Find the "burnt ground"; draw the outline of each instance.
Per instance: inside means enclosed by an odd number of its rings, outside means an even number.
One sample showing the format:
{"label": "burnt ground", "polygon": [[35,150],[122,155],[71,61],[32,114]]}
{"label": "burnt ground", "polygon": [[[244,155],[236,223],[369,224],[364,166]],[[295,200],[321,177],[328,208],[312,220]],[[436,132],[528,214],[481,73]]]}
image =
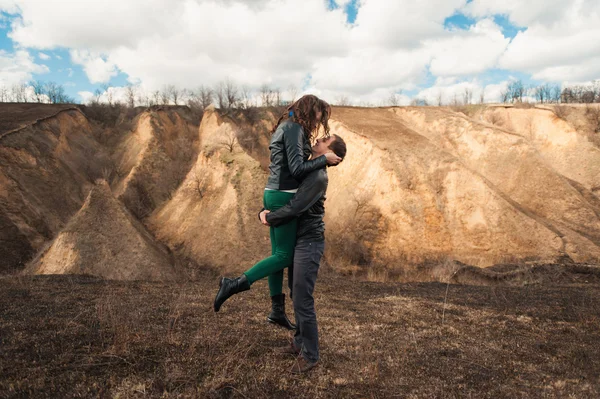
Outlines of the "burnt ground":
{"label": "burnt ground", "polygon": [[316,297],[320,327],[322,364],[304,377],[288,373],[295,359],[277,356],[271,348],[284,344],[289,333],[264,322],[269,305],[267,283],[259,282],[251,290],[229,300],[217,315],[211,309],[216,287],[216,276],[208,273],[201,281],[181,283],[119,282],[81,276],[26,276],[0,277],[0,397],[158,397],[259,398],[263,397],[450,398],[538,398],[557,397],[590,398],[600,396],[600,285],[593,284],[511,287],[485,287],[431,283],[366,283],[336,276],[324,269],[317,284]]}
{"label": "burnt ground", "polygon": [[72,109],[77,106],[70,104],[54,104],[20,103],[3,103],[0,107],[0,135],[7,132],[30,124],[40,119],[43,119],[52,116],[61,111],[67,109]]}

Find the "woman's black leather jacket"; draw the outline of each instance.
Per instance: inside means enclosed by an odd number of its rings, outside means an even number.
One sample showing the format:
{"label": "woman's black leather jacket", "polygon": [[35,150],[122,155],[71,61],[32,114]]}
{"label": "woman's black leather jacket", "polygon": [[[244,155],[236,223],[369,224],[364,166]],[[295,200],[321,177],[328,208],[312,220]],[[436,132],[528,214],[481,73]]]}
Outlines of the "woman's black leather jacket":
{"label": "woman's black leather jacket", "polygon": [[270,159],[270,172],[267,183],[266,188],[277,190],[290,190],[297,189],[301,180],[310,172],[326,166],[327,161],[324,155],[313,160],[307,161],[312,153],[310,143],[306,139],[301,125],[289,119],[280,123],[280,124],[272,136],[269,148],[271,152]]}

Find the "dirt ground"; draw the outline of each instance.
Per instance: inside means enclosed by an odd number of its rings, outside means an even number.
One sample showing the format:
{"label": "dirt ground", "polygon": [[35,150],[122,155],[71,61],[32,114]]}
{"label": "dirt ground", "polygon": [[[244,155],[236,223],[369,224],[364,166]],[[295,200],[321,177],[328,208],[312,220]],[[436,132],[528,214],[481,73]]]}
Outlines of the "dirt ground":
{"label": "dirt ground", "polygon": [[279,357],[272,349],[285,343],[288,333],[265,322],[269,304],[267,285],[261,282],[226,303],[218,315],[211,310],[218,276],[207,272],[199,281],[182,283],[118,282],[83,276],[16,276],[0,278],[0,397],[81,397],[324,398],[350,397],[361,398],[591,398],[600,396],[600,285],[594,284],[512,287],[482,287],[433,283],[369,283],[336,276],[325,266],[317,283],[316,298],[321,341],[321,365],[304,377],[289,374],[294,358]]}
{"label": "dirt ground", "polygon": [[52,104],[10,103],[3,103],[0,109],[0,135],[7,132],[35,122],[37,120],[46,118],[56,114],[57,113],[62,110],[74,108],[76,106],[69,104]]}

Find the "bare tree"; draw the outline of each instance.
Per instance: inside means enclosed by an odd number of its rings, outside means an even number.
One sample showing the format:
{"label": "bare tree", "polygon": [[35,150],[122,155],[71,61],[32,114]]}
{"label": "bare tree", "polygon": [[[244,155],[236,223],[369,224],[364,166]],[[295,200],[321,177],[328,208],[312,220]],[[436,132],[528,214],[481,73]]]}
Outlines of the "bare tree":
{"label": "bare tree", "polygon": [[508,86],[509,97],[512,103],[517,102],[521,103],[523,101],[523,97],[525,93],[525,88],[521,80],[515,80],[511,82],[510,82]]}
{"label": "bare tree", "polygon": [[140,87],[138,87],[137,90],[137,102],[147,107],[151,106],[151,98],[149,94],[144,90]]}
{"label": "bare tree", "polygon": [[510,95],[508,88],[505,88],[501,93],[501,99],[503,103],[507,103],[509,101]]}
{"label": "bare tree", "polygon": [[552,88],[551,93],[551,102],[554,103],[558,103],[560,102],[561,94],[561,90],[560,86],[556,85]]}
{"label": "bare tree", "polygon": [[485,89],[481,89],[483,90],[480,93],[479,100],[479,104],[484,104],[485,100]]}
{"label": "bare tree", "polygon": [[180,96],[179,99],[181,103],[186,103],[188,99],[189,101],[191,91],[186,88],[182,88],[180,92]]}
{"label": "bare tree", "polygon": [[92,104],[99,104],[103,93],[99,88],[96,88],[93,95],[92,96],[90,102]]}
{"label": "bare tree", "polygon": [[135,106],[136,92],[136,88],[131,85],[126,86],[126,90],[127,104],[129,108],[134,108]]}
{"label": "bare tree", "polygon": [[228,109],[236,108],[240,98],[239,95],[239,91],[237,85],[228,78],[225,82],[224,86],[225,90],[226,105]]}
{"label": "bare tree", "polygon": [[282,104],[281,91],[279,88],[275,88],[273,91],[274,102],[275,106],[281,106]]}
{"label": "bare tree", "polygon": [[336,97],[336,105],[341,106],[350,106],[351,104],[350,99],[345,95],[340,95]]}
{"label": "bare tree", "polygon": [[102,90],[103,88],[107,101],[107,102],[111,107],[113,104],[113,92],[112,87],[107,84],[106,84],[102,86]]}
{"label": "bare tree", "polygon": [[262,105],[267,107],[271,106],[273,101],[272,99],[273,95],[273,91],[272,90],[268,85],[264,84],[263,84],[260,89],[260,93],[261,101]]}
{"label": "bare tree", "polygon": [[167,102],[171,101],[175,106],[179,105],[179,103],[181,96],[182,92],[176,86],[172,85],[168,85],[166,88],[166,93],[168,98]]}
{"label": "bare tree", "polygon": [[9,99],[8,89],[6,87],[2,86],[1,88],[0,86],[0,102],[7,102]]}
{"label": "bare tree", "polygon": [[12,94],[14,102],[26,102],[28,101],[27,94],[27,85],[23,83],[19,83],[12,86]]}
{"label": "bare tree", "polygon": [[160,92],[160,100],[158,104],[164,105],[168,105],[170,102],[170,97],[169,86],[164,85]]}
{"label": "bare tree", "polygon": [[402,93],[401,89],[399,92],[394,91],[390,92],[390,94],[388,100],[389,105],[393,106],[397,106],[400,105],[400,94]]}
{"label": "bare tree", "polygon": [[471,88],[466,88],[464,89],[463,98],[463,102],[466,106],[467,105],[472,103],[473,92]]}
{"label": "bare tree", "polygon": [[[411,105],[414,106],[428,106],[429,104],[427,100],[425,99],[418,98],[414,98],[411,102]],[[455,98],[456,100],[456,95]]]}
{"label": "bare tree", "polygon": [[296,98],[298,94],[298,88],[294,84],[290,84],[288,87],[288,91],[291,97],[290,102],[291,103],[295,102]]}
{"label": "bare tree", "polygon": [[56,83],[54,82],[47,82],[45,85],[45,91],[49,99],[50,103],[56,103],[57,101],[58,93],[58,88]]}
{"label": "bare tree", "polygon": [[34,96],[34,100],[38,103],[42,103],[44,99],[45,95],[45,90],[44,83],[39,80],[35,80],[37,81],[32,81],[28,84],[33,88]]}
{"label": "bare tree", "polygon": [[219,143],[222,147],[226,148],[231,154],[234,150],[236,145],[238,144],[236,132],[230,130],[226,135],[224,135]]}
{"label": "bare tree", "polygon": [[225,110],[227,107],[227,100],[225,84],[223,82],[219,82],[215,87],[214,92],[218,105],[219,109]]}
{"label": "bare tree", "polygon": [[200,86],[198,90],[198,93],[201,104],[203,109],[207,108],[213,101],[213,90],[208,87],[204,86]]}
{"label": "bare tree", "polygon": [[443,96],[441,91],[439,91],[437,97],[437,104],[438,106],[442,106],[443,104]]}
{"label": "bare tree", "polygon": [[152,105],[156,105],[160,104],[161,98],[161,93],[159,90],[155,90],[152,94]]}
{"label": "bare tree", "polygon": [[460,105],[460,102],[459,102],[457,94],[455,93],[453,97],[452,103],[453,104],[451,105],[455,107]]}
{"label": "bare tree", "polygon": [[566,87],[562,90],[561,95],[560,102],[565,103],[571,103],[575,102],[575,96],[574,91],[571,87]]}
{"label": "bare tree", "polygon": [[194,171],[192,177],[193,184],[193,188],[200,198],[203,198],[210,185],[211,181],[211,176],[210,171],[206,170],[205,168],[201,168],[197,167]]}
{"label": "bare tree", "polygon": [[247,109],[251,107],[251,94],[250,89],[247,85],[243,85],[241,89],[240,98],[240,105],[242,109]]}

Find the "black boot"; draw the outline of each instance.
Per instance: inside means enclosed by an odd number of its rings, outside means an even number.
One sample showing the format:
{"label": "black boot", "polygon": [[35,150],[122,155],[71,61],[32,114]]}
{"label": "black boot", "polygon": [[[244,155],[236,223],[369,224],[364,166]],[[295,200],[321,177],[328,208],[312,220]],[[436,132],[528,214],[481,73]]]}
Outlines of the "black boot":
{"label": "black boot", "polygon": [[219,290],[215,298],[214,305],[214,311],[217,312],[219,311],[221,306],[228,298],[237,293],[248,290],[250,289],[250,285],[244,273],[239,277],[234,279],[224,278],[226,277],[221,278],[219,285]]}
{"label": "black boot", "polygon": [[296,326],[290,322],[286,315],[285,310],[285,294],[278,294],[280,295],[271,296],[272,302],[272,310],[267,319],[271,323],[279,325],[289,330],[293,330],[296,329]]}

